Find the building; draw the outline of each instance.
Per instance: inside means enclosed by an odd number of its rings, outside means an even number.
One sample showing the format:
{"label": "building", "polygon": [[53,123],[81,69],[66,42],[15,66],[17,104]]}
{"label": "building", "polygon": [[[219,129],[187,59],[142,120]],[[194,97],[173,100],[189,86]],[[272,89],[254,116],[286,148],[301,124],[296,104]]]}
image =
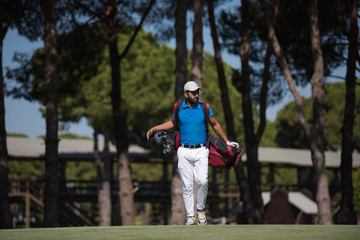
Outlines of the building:
{"label": "building", "polygon": [[[311,155],[309,150],[270,148],[259,147],[259,161],[262,168],[269,168],[269,177],[267,182],[263,184],[263,199],[266,212],[267,223],[309,223],[309,216],[315,215],[317,211],[313,196],[311,196],[314,186],[307,186],[304,180],[304,171],[312,169]],[[136,182],[137,191],[134,200],[147,206],[151,203],[153,211],[157,213],[158,224],[167,224],[167,217],[170,207],[170,187],[169,180],[171,176],[168,169],[168,165],[173,163],[160,156],[154,156],[147,150],[135,145],[130,145],[129,152],[133,163],[159,164],[163,176],[161,182]],[[9,161],[43,161],[45,153],[45,144],[43,139],[8,137],[7,141]],[[93,146],[94,142],[89,140],[61,139],[59,143],[59,157],[60,169],[66,169],[67,163],[83,161],[94,162]],[[32,208],[42,209],[42,184],[37,182],[21,182],[12,180],[10,198],[25,203],[25,212],[26,226],[30,228],[30,213]],[[87,201],[97,202],[97,181],[79,182],[67,182],[66,176],[61,176],[64,183],[64,202],[72,209],[76,209],[76,203]],[[226,184],[232,188],[216,188],[217,184],[210,180],[209,204],[214,203],[225,202],[229,212],[229,207],[236,205],[238,208],[240,199],[237,183]],[[331,188],[331,193],[339,191],[340,184],[338,180],[340,161],[340,152],[325,152],[327,169],[334,172],[335,180]],[[278,168],[289,168],[296,169],[297,183],[287,185],[275,183],[274,171]],[[360,168],[360,154],[353,153],[353,169]],[[91,216],[79,218],[76,225],[85,225],[92,222]],[[110,144],[110,150],[112,157],[116,156],[116,147]],[[75,219],[70,210],[66,208],[67,218]],[[34,192],[26,194],[22,189],[30,190],[29,185]],[[241,159],[246,165],[246,153]],[[280,213],[278,209],[286,209]],[[116,191],[113,196],[116,198]]]}

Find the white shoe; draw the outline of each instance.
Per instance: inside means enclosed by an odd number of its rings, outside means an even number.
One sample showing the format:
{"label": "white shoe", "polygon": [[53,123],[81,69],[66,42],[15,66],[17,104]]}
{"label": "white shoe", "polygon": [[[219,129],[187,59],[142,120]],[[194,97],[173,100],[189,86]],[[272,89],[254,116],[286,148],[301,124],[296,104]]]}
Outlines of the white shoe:
{"label": "white shoe", "polygon": [[205,210],[201,211],[198,210],[197,212],[198,220],[198,225],[207,225],[206,214],[205,215]]}
{"label": "white shoe", "polygon": [[195,217],[191,216],[193,217],[187,217],[187,223],[186,221],[185,225],[195,225],[196,220]]}

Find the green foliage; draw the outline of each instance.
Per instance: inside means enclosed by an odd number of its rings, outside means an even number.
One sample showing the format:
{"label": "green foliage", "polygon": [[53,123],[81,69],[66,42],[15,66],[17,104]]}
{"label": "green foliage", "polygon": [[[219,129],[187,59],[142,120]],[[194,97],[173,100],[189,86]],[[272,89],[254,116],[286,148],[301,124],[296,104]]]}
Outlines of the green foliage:
{"label": "green foliage", "polygon": [[[296,108],[295,102],[293,101],[284,106],[285,107],[278,112],[275,124],[277,132],[275,139],[279,147],[290,148],[297,148],[304,149],[308,148],[307,140],[303,133],[303,130],[298,120],[298,114]],[[311,121],[311,115],[312,117],[311,110],[312,110],[311,103],[311,99],[303,99],[305,114],[310,125]]]}
{"label": "green foliage", "polygon": [[[344,113],[345,99],[345,84],[341,82],[326,84],[323,99],[323,109],[325,122],[324,125],[324,131],[327,149],[334,150],[341,149],[341,138],[342,140],[341,130]],[[307,141],[303,133],[303,131],[298,121],[298,116],[294,102],[289,102],[283,109],[279,111],[275,122],[278,132],[276,136],[276,141],[280,147],[293,148],[308,148]],[[355,116],[353,135],[354,133],[354,148],[360,152],[360,88],[356,88]],[[312,105],[310,97],[309,99],[303,99],[304,103],[305,113],[309,124],[311,127],[312,119]]]}
{"label": "green foliage", "polygon": [[[81,117],[85,115],[84,110],[86,104],[83,98],[84,96],[81,92],[82,84],[88,80],[97,73],[98,66],[103,58],[105,44],[101,37],[105,34],[99,24],[87,25],[77,28],[70,32],[60,35],[57,41],[58,59],[57,79],[58,77],[58,94],[59,98],[58,105],[60,121],[79,121]],[[33,77],[28,79],[26,83],[30,82],[31,87],[27,90],[30,91],[31,99],[35,99],[45,105],[45,97],[43,93],[45,71],[44,67],[45,57],[45,50],[42,48],[35,51],[31,59],[31,67],[28,71]],[[21,75],[16,78],[20,79],[25,78]],[[44,115],[44,108],[42,110]]]}
{"label": "green foliage", "polygon": [[78,162],[68,161],[66,165],[66,176],[67,180],[72,180],[76,181],[81,180],[87,181],[93,180],[93,181],[97,179],[96,170],[95,166],[93,162],[86,162],[82,161]]}
{"label": "green foliage", "polygon": [[[132,178],[138,181],[162,181],[163,173],[163,168],[162,164],[158,164],[150,163],[152,164],[141,163],[137,164],[133,162],[131,166],[132,170]],[[170,175],[169,173],[168,176]]]}
{"label": "green foliage", "polygon": [[[128,125],[133,129],[134,133],[139,138],[143,137],[146,131],[154,124],[158,124],[171,118],[172,111],[172,105],[174,102],[175,77],[172,70],[175,69],[175,58],[172,49],[165,45],[158,46],[156,41],[150,33],[139,32],[135,42],[123,61],[121,62],[122,84],[122,93],[124,104],[127,110]],[[128,41],[129,36],[120,36],[119,40],[122,49]]]}
{"label": "green foliage", "polygon": [[[59,67],[58,72],[59,84],[58,88],[59,96],[59,120],[64,121],[77,121],[84,116],[88,119],[89,124],[98,132],[102,132],[103,126],[112,127],[111,85],[111,70],[109,56],[109,51],[101,40],[105,34],[98,23],[87,27],[80,28],[60,36],[58,42]],[[126,109],[130,141],[148,147],[148,143],[144,137],[146,132],[150,127],[163,122],[171,118],[174,99],[175,77],[173,73],[175,66],[174,50],[165,45],[159,45],[157,39],[149,33],[140,31],[128,53],[120,63],[121,71],[121,89],[123,105]],[[218,84],[216,68],[212,54],[204,53],[203,70],[203,79],[204,101],[209,102],[219,122],[226,129]],[[37,49],[31,60],[31,72],[34,77],[31,93],[32,97],[43,103],[45,102],[42,94],[44,70],[44,49]],[[238,137],[237,141],[243,142],[243,131],[241,115],[241,99],[240,95],[231,84],[232,69],[225,63],[225,71],[228,83],[231,103],[234,115],[235,126]],[[132,31],[128,29],[118,36],[118,46],[120,51],[125,48],[130,38]],[[80,39],[98,38],[97,44],[85,43]],[[191,67],[191,53],[189,53],[189,70]],[[94,33],[94,37],[89,37],[89,33]]]}
{"label": "green foliage", "polygon": [[112,108],[110,95],[111,89],[111,81],[109,71],[110,73],[109,67],[105,67],[106,71],[101,71],[103,66],[99,66],[99,71],[100,73],[83,84],[82,89],[83,98],[86,106],[83,110],[85,116],[87,116],[89,124],[93,127],[96,131],[101,132],[103,126],[113,126],[112,117]]}
{"label": "green foliage", "polygon": [[292,184],[294,185],[298,184],[297,180],[297,169],[295,168],[281,167],[277,166],[273,168],[273,179],[271,179],[270,172],[270,167],[262,167],[261,170],[261,182],[264,183],[288,184]]}
{"label": "green foliage", "polygon": [[[165,45],[157,45],[156,39],[149,33],[140,31],[131,49],[121,63],[122,93],[123,102],[126,109],[128,125],[130,129],[130,141],[145,146],[148,144],[144,137],[146,132],[150,127],[168,120],[172,117],[173,110],[175,81],[173,71],[175,68],[175,61],[174,50]],[[90,124],[93,126],[98,125],[93,122],[104,123],[105,119],[110,119],[110,121],[106,123],[111,125],[111,100],[109,96],[111,89],[111,70],[108,61],[104,61],[98,68],[98,74],[83,85],[83,92],[87,108],[85,112]],[[204,97],[202,101],[210,104],[214,112],[217,119],[226,130],[220,95],[220,90],[218,86],[217,73],[213,57],[210,53],[205,53],[203,67],[203,85]],[[231,68],[225,64],[226,77],[227,76],[231,102],[235,118],[236,131],[242,140],[241,134],[243,132],[241,116],[241,96],[231,84]],[[129,35],[119,35],[119,48],[123,49],[129,38]],[[108,56],[107,50],[104,56]],[[191,53],[188,54],[190,59]]]}
{"label": "green foliage", "polygon": [[[9,163],[9,179],[29,179],[38,181],[44,179],[45,167],[45,162],[41,160],[30,161],[26,161],[11,160]],[[66,161],[66,176],[67,180],[96,180],[96,172],[95,167],[93,162],[86,162],[82,161],[78,162],[70,161]]]}
{"label": "green foliage", "polygon": [[260,142],[260,147],[278,147],[278,145],[276,141],[275,140],[277,132],[277,130],[274,122],[267,121],[265,130]]}
{"label": "green foliage", "polygon": [[360,213],[360,170],[359,168],[353,171],[353,194],[354,210],[359,213]]}
{"label": "green foliage", "polygon": [[[343,122],[345,103],[345,84],[341,82],[326,85],[325,90],[323,101],[323,105],[325,116],[325,137],[330,149],[341,149],[341,141],[342,137],[341,133],[341,129]],[[360,88],[356,87],[355,114],[353,134],[354,145],[354,149],[360,152]]]}
{"label": "green foliage", "polygon": [[274,179],[275,183],[284,184],[297,184],[297,178],[296,169],[294,168],[282,168],[278,167],[274,169]]}
{"label": "green foliage", "polygon": [[18,133],[10,132],[5,134],[8,136],[6,137],[15,137],[28,138],[28,135],[22,133]]}
{"label": "green foliage", "polygon": [[[127,119],[130,132],[130,142],[145,146],[149,144],[144,137],[147,130],[154,125],[162,123],[172,117],[174,99],[175,77],[173,73],[175,66],[174,49],[164,45],[158,45],[157,40],[149,33],[140,30],[136,39],[125,58],[121,62],[121,87],[123,104],[127,113]],[[83,116],[87,117],[89,123],[97,132],[101,133],[104,126],[111,128],[113,124],[111,98],[111,69],[109,61],[109,50],[103,46],[99,48],[93,58],[100,58],[94,61],[98,64],[95,69],[83,75],[71,85],[71,81],[95,63],[76,62],[70,58],[75,55],[69,51],[72,49],[69,39],[74,35],[70,33],[59,38],[59,61],[67,64],[59,69],[60,95],[59,107],[60,119],[76,121]],[[220,90],[218,84],[217,73],[214,58],[210,53],[205,52],[203,63],[203,102],[208,102],[212,108],[217,119],[226,132],[226,127],[222,107]],[[224,64],[225,74],[227,78],[237,136],[237,141],[244,145],[243,127],[241,103],[241,96],[231,82],[233,72],[229,65]],[[68,162],[66,176],[70,179],[95,179],[95,170],[92,163],[78,163]],[[134,178],[140,180],[161,180],[162,172],[161,167],[153,164],[145,167],[134,164],[133,169]],[[43,49],[38,49],[32,59],[37,81],[33,91],[40,101],[41,93],[43,69],[41,68],[43,61]],[[263,139],[262,145],[274,146],[274,129],[266,131]],[[118,45],[120,50],[124,48],[130,38],[129,34],[119,34],[119,40]],[[59,138],[83,138],[70,134],[62,134]],[[189,53],[189,75],[191,66],[191,53]],[[76,64],[81,70],[77,71]],[[77,30],[77,34],[83,33]],[[93,59],[89,57],[85,60]],[[268,126],[273,125],[268,122]]]}
{"label": "green foliage", "polygon": [[87,136],[81,136],[71,133],[63,133],[65,134],[60,134],[58,137],[61,139],[92,139]]}
{"label": "green foliage", "polygon": [[[139,143],[146,146],[145,132],[152,126],[163,122],[171,118],[173,110],[175,81],[173,71],[175,63],[174,49],[164,45],[158,45],[156,39],[149,33],[140,31],[132,47],[121,63],[122,93],[123,104],[126,110],[131,142]],[[101,62],[96,68],[96,74],[87,74],[88,79],[84,76],[76,81],[73,89],[67,93],[65,89],[73,87],[68,80],[62,78],[72,78],[78,74],[72,64],[68,63],[59,70],[59,79],[61,91],[59,105],[60,119],[75,121],[82,116],[87,117],[89,124],[97,131],[101,133],[104,125],[111,128],[113,122],[112,117],[112,108],[110,95],[111,91],[111,70],[109,62],[109,51],[103,47]],[[226,130],[220,95],[220,90],[218,86],[217,73],[213,56],[208,53],[204,53],[203,74],[203,85],[204,97],[203,102],[209,102],[217,119]],[[235,125],[241,143],[243,129],[241,115],[241,99],[240,95],[231,83],[232,68],[225,64],[225,70],[227,78],[232,106],[235,118]],[[75,180],[96,179],[94,163],[68,162],[66,169],[66,178]],[[160,180],[162,175],[162,167],[154,164],[145,167],[134,164],[133,169],[134,178],[140,180]],[[33,87],[35,96],[40,100],[41,94],[43,69],[41,67],[43,63],[43,49],[39,49],[33,54],[32,63],[34,68],[36,81]],[[71,61],[69,50],[63,48],[66,44],[62,43],[59,47],[59,62]],[[119,49],[123,49],[129,40],[129,34],[119,35]],[[72,134],[61,134],[59,138],[83,138]],[[66,43],[68,36],[61,36],[62,41]],[[87,67],[79,64],[79,69]],[[69,94],[75,90],[77,94]],[[192,62],[189,60],[189,70]]]}
{"label": "green foliage", "polygon": [[43,161],[23,161],[11,160],[13,161],[9,161],[9,179],[25,179],[38,180],[43,179],[45,171],[45,165]]}

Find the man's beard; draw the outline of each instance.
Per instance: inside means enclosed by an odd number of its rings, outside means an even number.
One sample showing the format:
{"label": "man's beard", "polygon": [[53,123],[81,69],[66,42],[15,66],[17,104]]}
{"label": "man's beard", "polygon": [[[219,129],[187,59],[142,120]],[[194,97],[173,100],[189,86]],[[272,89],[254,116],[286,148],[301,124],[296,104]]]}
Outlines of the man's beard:
{"label": "man's beard", "polygon": [[187,101],[192,105],[196,105],[194,104],[198,103],[199,99],[198,97],[193,98],[193,99],[189,97],[188,99],[187,97]]}

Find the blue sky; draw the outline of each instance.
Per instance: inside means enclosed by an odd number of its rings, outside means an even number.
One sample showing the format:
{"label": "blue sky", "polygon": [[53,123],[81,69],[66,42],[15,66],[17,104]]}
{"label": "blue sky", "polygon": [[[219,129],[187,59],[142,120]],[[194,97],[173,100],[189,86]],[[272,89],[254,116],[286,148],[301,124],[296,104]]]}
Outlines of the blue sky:
{"label": "blue sky", "polygon": [[[40,106],[37,102],[31,103],[25,100],[13,99],[9,97],[5,97],[5,122],[7,132],[23,133],[32,138],[36,138],[40,135],[45,135],[46,128],[44,119],[39,110]],[[31,55],[36,48],[43,47],[43,43],[41,40],[33,42],[28,41],[25,37],[20,36],[17,32],[17,30],[9,29],[3,43],[3,68],[8,67],[13,68],[18,66],[11,61],[15,52],[25,52]],[[92,137],[93,133],[92,129],[87,124],[86,119],[82,119],[79,123],[73,124],[69,124],[66,131],[60,133],[69,132],[80,135]],[[281,102],[274,106],[267,109],[267,119],[271,121],[275,121],[277,112],[287,103],[293,99],[290,93]],[[235,68],[240,69],[240,58],[229,54],[223,51],[223,60]],[[208,28],[204,30],[204,50],[213,53],[213,47],[209,29]],[[298,91],[304,96],[309,97],[311,93],[311,88],[309,86]],[[190,27],[187,34],[188,42],[188,49],[192,49],[192,33]],[[166,44],[172,47],[175,47],[174,39]],[[343,72],[336,75],[344,76]]]}

